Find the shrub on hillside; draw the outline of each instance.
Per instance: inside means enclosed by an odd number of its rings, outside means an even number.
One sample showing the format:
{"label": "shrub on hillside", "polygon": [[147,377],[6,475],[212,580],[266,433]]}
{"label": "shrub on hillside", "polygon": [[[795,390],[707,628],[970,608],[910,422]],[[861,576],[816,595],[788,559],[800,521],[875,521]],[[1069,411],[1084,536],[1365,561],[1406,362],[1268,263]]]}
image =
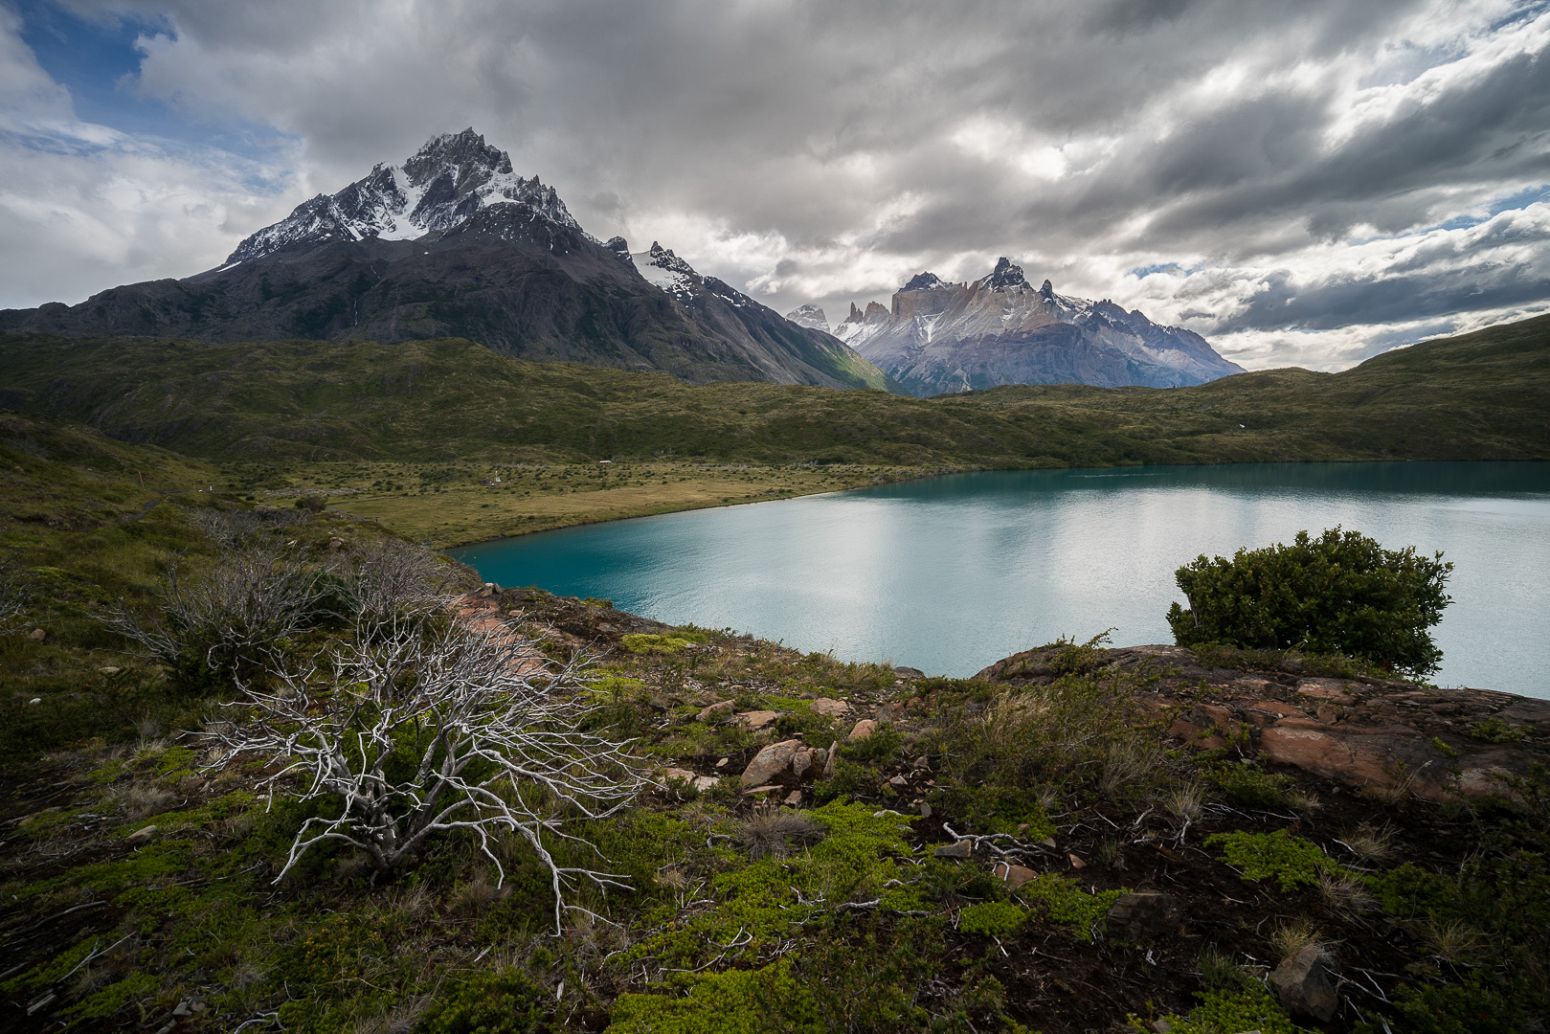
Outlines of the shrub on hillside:
{"label": "shrub on hillside", "polygon": [[1442,656],[1428,632],[1451,599],[1443,592],[1452,567],[1439,553],[1432,557],[1419,556],[1413,547],[1388,551],[1372,538],[1336,527],[1315,538],[1300,531],[1293,542],[1255,550],[1239,549],[1232,559],[1200,557],[1176,571],[1176,581],[1189,603],[1188,609],[1175,602],[1167,615],[1177,643],[1184,646],[1220,644],[1253,649],[1295,649],[1318,654],[1341,654],[1365,660],[1388,670],[1419,676],[1435,671]]}

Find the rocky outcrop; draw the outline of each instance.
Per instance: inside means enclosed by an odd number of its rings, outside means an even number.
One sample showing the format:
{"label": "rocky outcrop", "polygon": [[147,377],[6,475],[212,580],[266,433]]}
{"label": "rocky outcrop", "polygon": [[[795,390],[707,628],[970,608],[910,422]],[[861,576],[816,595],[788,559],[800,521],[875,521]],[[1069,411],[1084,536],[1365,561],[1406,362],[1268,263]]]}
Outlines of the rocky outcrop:
{"label": "rocky outcrop", "polygon": [[1270,974],[1269,981],[1283,1006],[1295,1016],[1327,1022],[1333,1019],[1339,1006],[1335,977],[1325,947],[1316,944],[1304,947],[1293,956],[1281,962]]}
{"label": "rocky outcrop", "polygon": [[[1516,796],[1516,784],[1550,756],[1550,703],[1482,689],[1439,689],[1382,679],[1318,677],[1291,670],[1246,671],[1207,668],[1188,650],[1167,645],[1093,651],[1092,666],[1148,670],[1158,678],[1140,692],[1172,742],[1200,749],[1219,749],[1235,743],[1264,761],[1355,788],[1409,794],[1438,801],[1457,796]],[[1014,655],[986,668],[978,677],[998,681],[1034,683],[1053,680],[1070,660],[1060,649],[1041,649]],[[1284,666],[1294,670],[1302,665],[1292,656]]]}

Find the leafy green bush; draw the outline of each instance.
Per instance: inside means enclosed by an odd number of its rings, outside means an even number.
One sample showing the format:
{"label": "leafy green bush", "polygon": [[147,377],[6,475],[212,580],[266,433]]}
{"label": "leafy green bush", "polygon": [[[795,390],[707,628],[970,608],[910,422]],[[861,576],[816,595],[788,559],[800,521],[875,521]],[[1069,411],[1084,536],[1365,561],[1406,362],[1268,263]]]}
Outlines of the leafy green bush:
{"label": "leafy green bush", "polygon": [[1232,558],[1202,556],[1175,571],[1176,582],[1190,603],[1188,609],[1175,602],[1167,615],[1176,640],[1182,646],[1223,644],[1255,649],[1296,649],[1319,654],[1337,653],[1365,660],[1389,670],[1420,676],[1435,671],[1442,655],[1428,632],[1451,599],[1443,592],[1452,565],[1443,561],[1441,552],[1430,558],[1418,555],[1413,547],[1386,551],[1375,539],[1336,527],[1314,539],[1300,531],[1291,545],[1277,544],[1260,550],[1239,549]]}
{"label": "leafy green bush", "polygon": [[1285,893],[1317,883],[1320,873],[1337,871],[1340,867],[1314,843],[1282,829],[1266,834],[1241,831],[1210,835],[1205,842],[1207,846],[1222,846],[1221,859],[1239,870],[1245,880],[1257,881],[1274,878]]}

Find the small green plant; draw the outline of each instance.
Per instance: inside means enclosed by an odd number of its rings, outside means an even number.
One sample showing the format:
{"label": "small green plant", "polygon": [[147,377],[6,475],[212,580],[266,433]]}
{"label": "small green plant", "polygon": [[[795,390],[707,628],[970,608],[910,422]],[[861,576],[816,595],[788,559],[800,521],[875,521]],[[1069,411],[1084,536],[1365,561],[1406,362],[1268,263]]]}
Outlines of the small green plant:
{"label": "small green plant", "polygon": [[1528,735],[1528,727],[1507,722],[1494,715],[1474,722],[1466,728],[1472,738],[1486,742],[1499,744],[1519,742]]}
{"label": "small green plant", "polygon": [[1220,859],[1239,870],[1244,879],[1255,881],[1275,879],[1284,893],[1317,884],[1321,874],[1338,870],[1338,866],[1314,843],[1282,829],[1267,834],[1246,832],[1218,833],[1206,838],[1205,845],[1221,847]]}
{"label": "small green plant", "polygon": [[1027,910],[1007,900],[975,903],[965,907],[959,914],[959,929],[966,933],[993,936],[1010,933],[1020,927],[1027,918]]}
{"label": "small green plant", "polygon": [[[1186,1015],[1169,1015],[1163,1018],[1171,1034],[1236,1034],[1243,1031],[1256,1030],[1264,1034],[1303,1034],[1304,1029],[1295,1025],[1268,990],[1256,982],[1252,981],[1237,989],[1204,991],[1198,994],[1200,1003]],[[1145,1024],[1133,1017],[1130,1024],[1135,1031],[1147,1031],[1159,1029]]]}
{"label": "small green plant", "polygon": [[1295,649],[1320,654],[1337,653],[1366,660],[1389,670],[1421,677],[1436,670],[1442,655],[1428,633],[1450,601],[1444,590],[1452,566],[1439,553],[1430,558],[1418,555],[1413,547],[1386,551],[1375,539],[1336,527],[1315,539],[1302,530],[1291,545],[1278,544],[1258,550],[1239,549],[1232,559],[1202,556],[1177,570],[1175,577],[1190,606],[1172,605],[1167,616],[1177,642],[1185,647],[1217,643],[1255,649]]}
{"label": "small green plant", "polygon": [[1264,809],[1275,809],[1290,806],[1294,781],[1288,776],[1265,772],[1248,764],[1221,764],[1208,771],[1207,777],[1231,803],[1241,807]]}

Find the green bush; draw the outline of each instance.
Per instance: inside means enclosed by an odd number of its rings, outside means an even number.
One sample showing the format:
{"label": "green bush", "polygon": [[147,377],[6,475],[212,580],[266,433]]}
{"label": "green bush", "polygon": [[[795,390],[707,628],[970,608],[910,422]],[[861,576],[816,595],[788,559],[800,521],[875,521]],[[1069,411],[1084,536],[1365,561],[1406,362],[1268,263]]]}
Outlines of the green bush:
{"label": "green bush", "polygon": [[1253,649],[1295,649],[1318,654],[1341,654],[1365,660],[1388,670],[1420,676],[1435,671],[1442,655],[1428,632],[1451,599],[1443,591],[1452,565],[1443,561],[1441,552],[1430,558],[1418,555],[1412,546],[1393,552],[1360,533],[1335,527],[1315,539],[1300,531],[1291,545],[1277,544],[1260,550],[1239,549],[1232,559],[1201,557],[1175,571],[1176,582],[1188,600],[1188,609],[1175,602],[1167,616],[1178,645],[1222,644]]}

